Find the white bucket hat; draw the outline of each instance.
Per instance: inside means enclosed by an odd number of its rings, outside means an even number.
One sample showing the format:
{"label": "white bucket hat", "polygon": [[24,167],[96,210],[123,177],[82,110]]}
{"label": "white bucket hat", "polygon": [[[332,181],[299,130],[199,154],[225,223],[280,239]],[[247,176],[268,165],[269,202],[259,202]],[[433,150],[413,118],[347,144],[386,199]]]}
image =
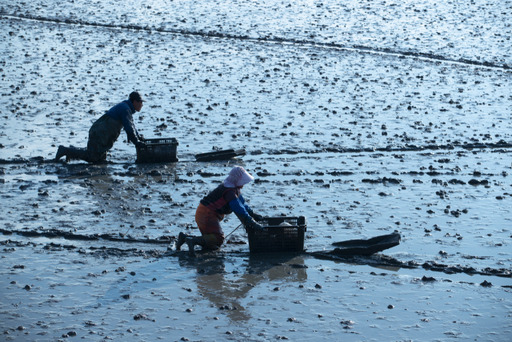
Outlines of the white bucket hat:
{"label": "white bucket hat", "polygon": [[239,166],[235,166],[230,172],[227,178],[223,181],[223,185],[228,188],[233,188],[240,187],[250,182],[255,178],[249,174],[243,167]]}

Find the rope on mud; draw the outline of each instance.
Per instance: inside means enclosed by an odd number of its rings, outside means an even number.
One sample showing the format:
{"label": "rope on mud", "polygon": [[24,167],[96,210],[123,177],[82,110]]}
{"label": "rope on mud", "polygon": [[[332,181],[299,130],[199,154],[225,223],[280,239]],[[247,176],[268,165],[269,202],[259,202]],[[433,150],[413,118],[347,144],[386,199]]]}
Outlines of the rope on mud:
{"label": "rope on mud", "polygon": [[70,19],[48,18],[40,16],[23,14],[9,14],[2,11],[0,15],[6,18],[25,20],[30,20],[62,24],[88,26],[130,30],[139,31],[166,33],[188,36],[197,36],[205,38],[211,38],[232,39],[277,44],[291,44],[319,48],[334,49],[364,53],[381,54],[393,56],[418,58],[431,61],[453,63],[483,67],[497,69],[512,70],[512,66],[482,61],[469,60],[464,58],[458,59],[449,58],[444,56],[429,53],[399,50],[394,50],[390,48],[378,48],[359,45],[347,46],[337,43],[324,43],[307,40],[275,37],[276,38],[260,37],[255,37],[211,31],[206,32],[202,31],[192,31],[176,29],[168,29],[136,25],[132,24],[127,25],[119,24],[112,24],[89,22],[81,20]]}
{"label": "rope on mud", "polygon": [[227,235],[225,236],[225,240],[228,241],[228,237],[231,235],[243,225],[244,224],[241,224],[239,225],[232,231]]}

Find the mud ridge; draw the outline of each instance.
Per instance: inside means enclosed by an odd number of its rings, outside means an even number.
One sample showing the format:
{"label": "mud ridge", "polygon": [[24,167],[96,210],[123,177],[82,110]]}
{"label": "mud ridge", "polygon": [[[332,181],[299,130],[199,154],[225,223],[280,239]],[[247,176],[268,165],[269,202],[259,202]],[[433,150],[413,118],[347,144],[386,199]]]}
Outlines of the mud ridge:
{"label": "mud ridge", "polygon": [[[387,152],[411,152],[434,151],[453,151],[457,149],[465,150],[484,149],[493,149],[499,153],[510,152],[507,150],[512,148],[512,143],[501,140],[496,143],[466,143],[454,144],[432,145],[421,146],[415,145],[409,145],[398,147],[393,147],[389,146],[383,147],[361,148],[348,148],[331,146],[323,148],[306,150],[307,149],[291,149],[271,150],[265,152],[269,155],[295,155],[303,153],[306,154],[333,153],[364,153]],[[52,159],[46,159],[41,156],[28,158],[0,159],[0,165],[17,164],[58,164],[69,165],[60,161],[56,161]],[[120,163],[109,161],[105,164],[120,165],[128,165],[133,166],[133,163]],[[253,155],[263,155],[262,150],[247,153]],[[179,161],[182,163],[188,161]],[[89,165],[96,165],[94,164],[86,164]]]}
{"label": "mud ridge", "polygon": [[0,227],[0,232],[4,235],[10,235],[15,234],[26,237],[35,237],[58,238],[62,238],[67,240],[84,241],[96,241],[103,240],[116,242],[133,243],[154,244],[167,245],[175,239],[174,237],[166,236],[162,236],[158,239],[137,239],[130,236],[122,236],[120,233],[120,237],[107,234],[84,235],[68,232],[64,232],[54,229],[42,231],[26,230],[28,231],[18,230],[7,230]]}
{"label": "mud ridge", "polygon": [[268,155],[292,154],[291,155],[302,153],[312,154],[329,152],[334,153],[363,153],[386,152],[410,152],[433,151],[452,151],[458,149],[466,150],[481,149],[502,149],[497,152],[504,152],[504,150],[512,148],[512,143],[501,140],[499,142],[493,143],[460,143],[454,144],[432,145],[419,146],[417,145],[408,145],[396,147],[389,146],[383,147],[361,148],[349,148],[330,146],[324,148],[308,150],[296,150],[286,149],[269,151]]}
{"label": "mud ridge", "polygon": [[[360,265],[393,267],[397,268],[412,269],[422,268],[429,271],[440,272],[448,274],[453,274],[464,273],[470,275],[494,276],[508,278],[512,278],[512,273],[508,268],[497,269],[488,267],[480,270],[470,266],[441,264],[435,261],[427,261],[421,264],[413,260],[405,261],[401,261],[389,256],[383,254],[377,253],[370,256],[349,256],[337,255],[335,251],[327,252],[323,251],[319,252],[306,252],[300,253],[301,254],[324,260],[339,261],[352,263]],[[71,245],[65,245],[51,242],[43,246],[43,249],[52,251],[69,250],[75,250],[79,253],[84,254],[90,254],[105,257],[153,257],[157,258],[164,257],[177,257],[188,255],[188,252],[176,251],[169,250],[165,251],[153,250],[145,250],[137,248],[123,249],[115,247],[108,247],[104,246],[98,247],[91,246],[88,253],[85,248],[81,248]],[[29,231],[25,232],[21,231],[8,231],[0,228],[0,232],[6,235],[16,234],[27,237],[44,237],[55,238],[57,237],[72,240],[78,240],[97,241],[102,239],[110,241],[119,242],[154,244],[168,245],[171,240],[168,236],[161,239],[147,239],[117,238],[105,234],[92,236],[80,235],[55,231],[39,232]],[[12,240],[0,241],[0,245],[9,246],[25,247],[27,246],[34,247],[35,243],[20,243]],[[216,255],[231,255],[235,257],[248,257],[250,253],[243,251],[234,251],[230,252],[213,252]],[[199,252],[196,254],[209,256],[212,252]]]}
{"label": "mud ridge", "polygon": [[45,22],[61,24],[89,26],[94,27],[100,27],[118,29],[125,29],[139,31],[166,33],[188,36],[196,36],[206,38],[214,38],[229,39],[276,44],[289,44],[314,47],[315,48],[334,49],[362,53],[379,54],[393,56],[419,58],[428,61],[454,63],[496,69],[511,70],[512,66],[505,64],[498,64],[484,61],[480,61],[465,59],[454,59],[439,55],[428,53],[400,50],[394,50],[390,48],[379,48],[360,45],[347,46],[336,43],[324,43],[306,40],[302,40],[290,38],[270,37],[255,37],[211,31],[206,32],[202,31],[192,31],[176,29],[168,29],[136,25],[109,24],[101,23],[89,22],[81,20],[54,18],[48,18],[34,15],[14,14],[6,13],[2,11],[0,14],[4,18]]}
{"label": "mud ridge", "polygon": [[[146,250],[135,248],[121,249],[123,248],[100,246],[102,247],[96,247],[92,246],[85,248],[72,245],[51,242],[43,245],[42,249],[44,250],[53,252],[66,250],[67,251],[75,251],[80,254],[96,256],[105,258],[112,257],[132,257],[155,258],[162,257],[166,251],[152,250]],[[35,247],[38,245],[32,242],[27,243],[11,240],[6,240],[4,241],[0,241],[0,245],[7,247]]]}
{"label": "mud ridge", "polygon": [[360,265],[383,266],[414,269],[418,268],[422,268],[426,270],[451,274],[464,273],[470,275],[497,276],[507,278],[512,278],[512,272],[508,269],[501,269],[487,268],[479,270],[469,266],[440,264],[434,261],[427,261],[420,265],[417,261],[400,261],[392,257],[381,254],[376,254],[369,256],[343,256],[337,255],[333,252],[309,252],[307,254],[320,259],[336,261],[341,261],[359,264]]}

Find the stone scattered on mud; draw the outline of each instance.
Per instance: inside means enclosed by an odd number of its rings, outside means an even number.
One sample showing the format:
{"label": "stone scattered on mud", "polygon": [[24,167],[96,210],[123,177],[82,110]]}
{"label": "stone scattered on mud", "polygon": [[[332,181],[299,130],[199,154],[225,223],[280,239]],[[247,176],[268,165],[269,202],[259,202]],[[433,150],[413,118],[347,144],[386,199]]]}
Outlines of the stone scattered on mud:
{"label": "stone scattered on mud", "polygon": [[[178,319],[191,324],[182,340],[228,339],[311,339],[323,332],[334,334],[355,324],[339,318],[348,316],[373,328],[356,332],[362,340],[393,339],[397,332],[411,339],[424,338],[418,324],[427,325],[434,339],[474,336],[489,339],[510,335],[507,317],[509,287],[497,285],[511,278],[508,262],[510,207],[510,122],[506,116],[510,103],[510,26],[502,14],[505,2],[485,2],[462,8],[455,2],[333,2],[291,2],[285,6],[221,6],[213,0],[169,7],[161,1],[150,1],[142,6],[127,1],[121,9],[113,1],[73,2],[39,1],[4,1],[0,50],[5,61],[0,67],[3,78],[0,199],[4,213],[0,226],[6,279],[4,289],[10,310],[4,310],[5,321],[23,316],[27,328],[7,330],[13,339],[28,337],[55,340],[72,327],[83,337],[90,333],[104,339],[149,338],[183,335]],[[211,275],[210,268],[189,258],[172,260],[161,251],[182,231],[197,233],[193,217],[197,203],[207,190],[222,179],[234,162],[241,163],[258,177],[244,192],[252,207],[271,215],[305,215],[309,220],[305,246],[310,251],[321,250],[336,237],[367,237],[400,227],[404,243],[389,252],[395,260],[374,257],[357,260],[301,260],[314,268],[289,267],[281,274],[282,263],[254,273],[241,228],[223,248],[222,271]],[[149,102],[135,118],[138,130],[159,136],[175,136],[179,141],[180,163],[135,165],[133,147],[119,139],[106,164],[51,162],[58,144],[85,144],[90,123],[130,91],[133,84],[140,84]],[[198,165],[191,156],[212,147],[212,142],[247,147],[248,153],[242,160]],[[458,280],[470,278],[491,294],[465,311],[464,300],[481,291]],[[381,309],[391,302],[401,310],[387,311],[392,329],[376,313],[370,302]],[[152,331],[138,329],[148,319],[145,312],[162,320]],[[316,316],[317,305],[322,305],[313,330],[309,324],[293,324],[292,311],[300,321]],[[423,268],[449,279],[426,285],[433,277],[422,276]],[[420,286],[427,303],[409,301],[416,286]],[[339,300],[333,281],[354,295]],[[222,223],[227,232],[238,224],[234,217]],[[417,31],[418,18],[433,28]],[[193,303],[195,310],[185,314],[183,303]],[[499,328],[483,323],[490,314]],[[439,302],[451,310],[432,312]],[[75,324],[78,316],[96,321]],[[368,267],[376,267],[378,278],[369,275]],[[135,320],[118,321],[118,314]],[[84,299],[75,295],[85,287]],[[51,311],[60,314],[58,319],[48,316]]]}
{"label": "stone scattered on mud", "polygon": [[493,286],[491,282],[489,282],[487,280],[483,281],[480,285],[480,286],[485,287],[491,287]]}
{"label": "stone scattered on mud", "polygon": [[149,318],[146,314],[142,313],[138,313],[140,314],[137,314],[132,318],[137,321],[140,320],[154,321],[152,322],[156,321],[154,320]]}
{"label": "stone scattered on mud", "polygon": [[77,333],[74,331],[70,331],[62,335],[63,338],[73,337],[77,336]]}

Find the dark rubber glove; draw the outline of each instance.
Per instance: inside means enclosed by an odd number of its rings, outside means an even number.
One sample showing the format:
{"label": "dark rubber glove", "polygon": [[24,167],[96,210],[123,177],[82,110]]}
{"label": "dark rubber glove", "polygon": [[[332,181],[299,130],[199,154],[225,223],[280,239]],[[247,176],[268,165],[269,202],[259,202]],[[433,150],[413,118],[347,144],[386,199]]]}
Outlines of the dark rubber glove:
{"label": "dark rubber glove", "polygon": [[263,221],[264,219],[265,218],[261,215],[257,214],[253,212],[251,215],[252,218],[256,221]]}
{"label": "dark rubber glove", "polygon": [[252,219],[248,219],[245,224],[244,224],[247,229],[262,230],[264,230],[263,226],[256,222]]}

